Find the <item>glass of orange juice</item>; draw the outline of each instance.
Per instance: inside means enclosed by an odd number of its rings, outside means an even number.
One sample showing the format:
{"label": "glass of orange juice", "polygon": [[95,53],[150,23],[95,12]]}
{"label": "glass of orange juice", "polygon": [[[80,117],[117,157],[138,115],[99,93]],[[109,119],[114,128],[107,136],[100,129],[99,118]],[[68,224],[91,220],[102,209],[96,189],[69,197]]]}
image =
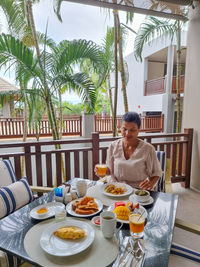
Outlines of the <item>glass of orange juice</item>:
{"label": "glass of orange juice", "polygon": [[106,175],[107,169],[107,165],[105,164],[97,164],[95,165],[96,171],[96,173],[98,177],[104,177]]}
{"label": "glass of orange juice", "polygon": [[129,220],[130,232],[131,236],[135,239],[144,237],[143,236],[145,220],[145,217],[138,213],[133,213],[129,215]]}

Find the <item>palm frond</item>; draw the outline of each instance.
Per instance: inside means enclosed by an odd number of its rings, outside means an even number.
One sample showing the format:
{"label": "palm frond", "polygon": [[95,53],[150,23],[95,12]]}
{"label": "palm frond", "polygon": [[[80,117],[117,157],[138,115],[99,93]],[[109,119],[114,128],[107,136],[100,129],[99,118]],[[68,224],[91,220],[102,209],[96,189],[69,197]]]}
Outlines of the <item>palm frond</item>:
{"label": "palm frond", "polygon": [[22,67],[20,71],[21,75],[25,77],[28,75],[32,76],[32,78],[40,79],[41,77],[41,72],[37,65],[38,65],[36,59],[34,58],[33,51],[25,45],[24,46],[23,42],[18,39],[17,39],[10,35],[2,34],[0,36],[0,67],[4,65],[9,63],[10,69],[13,64],[19,65]]}
{"label": "palm frond", "polygon": [[60,21],[62,22],[61,13],[60,15],[61,3],[64,1],[62,0],[54,0],[53,4],[54,6],[54,11]]}
{"label": "palm frond", "polygon": [[175,24],[171,24],[168,20],[160,20],[154,17],[148,16],[150,17],[147,17],[144,23],[142,23],[138,31],[134,44],[134,53],[136,60],[138,60],[142,61],[142,54],[143,48],[145,43],[147,43],[151,41],[156,37],[165,36],[169,36],[173,39],[174,36],[176,31],[176,27]]}
{"label": "palm frond", "polygon": [[[77,73],[73,75],[67,73],[64,75],[60,75],[59,77],[55,77],[54,83],[54,87],[56,82],[58,87],[59,86],[64,87],[68,90],[71,91],[71,90],[77,92],[85,104],[87,104],[91,112],[92,110],[94,111],[96,100],[96,90],[93,83],[92,82],[87,76],[85,73]],[[60,81],[60,84],[58,84],[57,81]]]}

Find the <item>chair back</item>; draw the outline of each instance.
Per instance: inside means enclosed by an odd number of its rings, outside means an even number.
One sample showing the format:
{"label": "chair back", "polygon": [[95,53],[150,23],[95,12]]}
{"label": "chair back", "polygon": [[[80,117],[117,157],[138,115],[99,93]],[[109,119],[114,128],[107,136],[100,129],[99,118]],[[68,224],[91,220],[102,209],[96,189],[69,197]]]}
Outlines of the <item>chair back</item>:
{"label": "chair back", "polygon": [[165,164],[166,166],[165,158],[166,158],[165,156],[165,152],[163,151],[156,151],[157,157],[161,165],[162,173],[161,177],[156,186],[155,191],[161,192],[165,192]]}

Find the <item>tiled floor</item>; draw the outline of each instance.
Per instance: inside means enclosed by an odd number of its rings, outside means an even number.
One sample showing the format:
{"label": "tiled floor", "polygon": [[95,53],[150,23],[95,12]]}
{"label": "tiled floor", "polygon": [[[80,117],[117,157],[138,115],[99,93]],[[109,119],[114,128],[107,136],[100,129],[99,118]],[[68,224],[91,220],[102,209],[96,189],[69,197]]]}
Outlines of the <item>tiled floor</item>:
{"label": "tiled floor", "polygon": [[[184,220],[188,222],[200,225],[200,193],[190,189],[186,189],[184,188],[179,184],[173,184],[173,193],[178,194],[179,196],[178,207],[176,217]],[[183,230],[175,227],[174,232],[173,242],[177,243],[184,246],[197,251],[200,252],[200,236]],[[170,255],[169,267],[195,267],[200,266],[200,263],[196,263],[174,255]]]}

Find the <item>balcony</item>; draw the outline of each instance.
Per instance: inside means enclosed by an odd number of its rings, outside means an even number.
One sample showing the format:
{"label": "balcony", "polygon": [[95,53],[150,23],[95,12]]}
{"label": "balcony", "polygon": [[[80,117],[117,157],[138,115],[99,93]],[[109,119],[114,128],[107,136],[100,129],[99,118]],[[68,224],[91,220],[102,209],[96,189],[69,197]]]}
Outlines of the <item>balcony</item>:
{"label": "balcony", "polygon": [[[151,80],[147,80],[145,81],[144,90],[144,95],[146,96],[158,94],[162,94],[166,92],[166,79],[165,77],[161,77],[156,79]],[[176,94],[176,76],[173,76],[172,83],[172,93]],[[183,75],[181,75],[181,93],[185,92],[184,91],[184,82],[185,76]]]}

